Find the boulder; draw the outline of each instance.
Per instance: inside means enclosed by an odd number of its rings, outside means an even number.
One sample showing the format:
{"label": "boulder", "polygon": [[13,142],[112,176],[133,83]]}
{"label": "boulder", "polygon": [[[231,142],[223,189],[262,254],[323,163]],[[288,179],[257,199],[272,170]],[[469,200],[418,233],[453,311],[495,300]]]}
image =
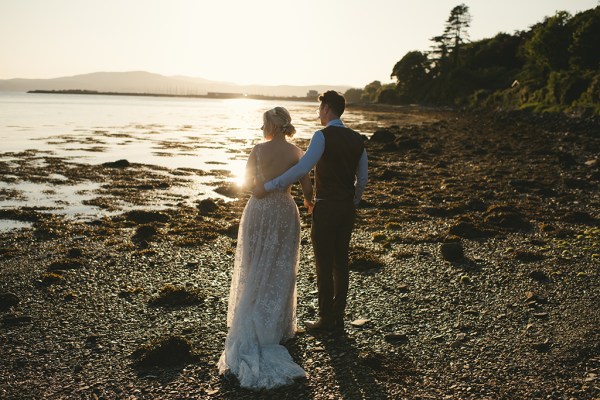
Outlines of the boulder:
{"label": "boulder", "polygon": [[380,130],[378,130],[373,133],[370,140],[376,142],[384,143],[393,142],[395,138],[395,135],[391,131],[384,129]]}
{"label": "boulder", "polygon": [[129,161],[125,159],[121,159],[113,162],[108,162],[101,164],[105,167],[112,168],[126,168],[130,166],[130,165]]}

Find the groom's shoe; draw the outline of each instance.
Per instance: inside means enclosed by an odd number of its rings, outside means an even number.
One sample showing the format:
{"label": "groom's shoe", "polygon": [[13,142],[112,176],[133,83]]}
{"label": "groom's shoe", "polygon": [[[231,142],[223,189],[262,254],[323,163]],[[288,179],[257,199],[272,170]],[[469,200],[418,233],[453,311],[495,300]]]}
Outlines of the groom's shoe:
{"label": "groom's shoe", "polygon": [[335,319],[334,322],[334,331],[337,333],[344,333],[345,331],[344,327],[344,323],[343,319]]}
{"label": "groom's shoe", "polygon": [[310,332],[331,332],[335,330],[335,324],[331,321],[326,320],[320,317],[317,321],[306,321],[305,324],[306,330]]}

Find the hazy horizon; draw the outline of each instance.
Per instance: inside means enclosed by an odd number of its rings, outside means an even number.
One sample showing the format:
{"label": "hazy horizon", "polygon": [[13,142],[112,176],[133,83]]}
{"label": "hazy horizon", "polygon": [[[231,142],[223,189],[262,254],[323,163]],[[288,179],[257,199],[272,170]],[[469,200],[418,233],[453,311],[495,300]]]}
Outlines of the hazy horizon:
{"label": "hazy horizon", "polygon": [[[145,71],[171,77],[184,76],[243,85],[327,85],[362,87],[375,80],[388,83],[393,65],[411,50],[429,51],[432,37],[441,34],[451,9],[462,1],[438,0],[433,8],[430,3],[409,4],[392,0],[374,0],[367,3],[356,0],[323,2],[312,0],[301,2],[266,0],[251,2],[229,0],[210,4],[188,0],[143,2],[139,0],[124,2],[109,0],[100,3],[65,0],[47,2],[23,1],[3,3],[3,11],[0,15],[0,46],[5,50],[0,55],[0,79],[48,79],[100,72]],[[526,2],[514,0],[490,3],[483,0],[465,1],[473,18],[468,32],[472,41],[495,36],[499,32],[513,33],[525,29],[562,9],[573,14],[598,6],[598,0],[547,0],[543,2]]]}
{"label": "hazy horizon", "polygon": [[47,79],[17,79],[0,80],[0,92],[28,92],[34,90],[50,91],[75,90],[82,90],[102,92],[179,95],[205,95],[212,92],[283,97],[306,97],[309,91],[323,92],[327,90],[335,90],[344,92],[351,87],[332,85],[254,85],[240,85],[233,83],[207,80],[199,77],[174,76],[170,77],[145,71],[127,71],[125,72],[98,72],[87,74]]}

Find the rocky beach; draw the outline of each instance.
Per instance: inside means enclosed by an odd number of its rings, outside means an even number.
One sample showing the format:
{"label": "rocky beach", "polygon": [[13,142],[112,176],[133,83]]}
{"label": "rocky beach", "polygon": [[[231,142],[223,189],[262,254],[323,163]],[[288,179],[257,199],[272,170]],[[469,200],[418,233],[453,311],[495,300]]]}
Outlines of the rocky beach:
{"label": "rocky beach", "polygon": [[[307,371],[309,379],[269,392],[250,392],[217,374],[216,364],[225,342],[227,299],[240,215],[249,196],[230,181],[227,171],[211,172],[212,184],[224,198],[197,199],[180,190],[191,176],[207,176],[206,170],[140,164],[122,160],[93,165],[34,151],[0,154],[0,181],[31,182],[54,186],[93,185],[92,195],[83,202],[107,212],[101,217],[77,221],[40,205],[0,208],[0,219],[22,224],[22,228],[0,231],[0,399],[46,398],[53,399],[273,399],[600,399],[600,122],[596,119],[500,112],[476,112],[393,106],[360,109],[368,118],[347,125],[364,133],[369,157],[369,182],[360,208],[352,241],[350,289],[344,335],[313,335],[301,330],[286,345],[295,361]],[[310,236],[310,217],[302,207],[301,258],[297,282],[299,322],[316,318],[316,280]],[[19,199],[19,191],[1,189],[0,199]],[[297,139],[296,144],[305,149],[309,140]],[[301,205],[300,188],[294,187],[297,201]]]}

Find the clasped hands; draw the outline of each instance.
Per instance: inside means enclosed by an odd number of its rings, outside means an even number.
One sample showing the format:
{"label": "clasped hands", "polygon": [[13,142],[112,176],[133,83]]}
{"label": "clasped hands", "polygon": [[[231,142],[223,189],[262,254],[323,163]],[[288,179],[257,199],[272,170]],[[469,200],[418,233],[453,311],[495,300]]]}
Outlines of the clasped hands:
{"label": "clasped hands", "polygon": [[[258,181],[255,185],[251,192],[254,197],[261,199],[267,196],[268,192],[264,189],[264,182],[262,182]],[[308,214],[312,214],[313,209],[314,207],[314,203],[310,200],[304,198],[304,205],[307,209],[308,210]]]}

